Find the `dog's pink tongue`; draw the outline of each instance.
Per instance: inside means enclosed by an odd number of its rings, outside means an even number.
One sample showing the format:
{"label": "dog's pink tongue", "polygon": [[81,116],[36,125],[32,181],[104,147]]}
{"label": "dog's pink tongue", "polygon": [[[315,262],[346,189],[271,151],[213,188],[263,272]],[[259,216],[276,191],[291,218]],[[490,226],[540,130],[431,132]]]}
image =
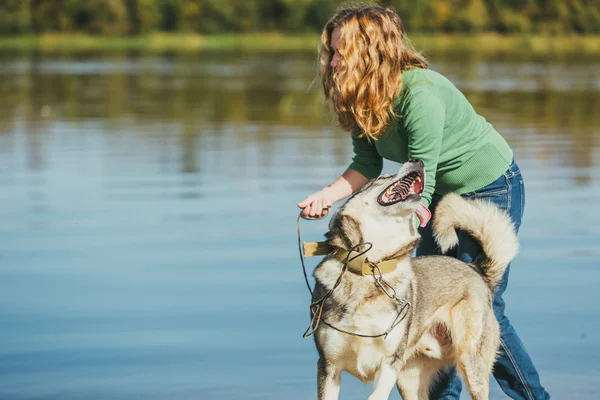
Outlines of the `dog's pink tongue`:
{"label": "dog's pink tongue", "polygon": [[422,204],[420,204],[415,211],[415,212],[419,219],[420,223],[420,227],[425,227],[431,218],[431,213],[427,207],[426,207]]}

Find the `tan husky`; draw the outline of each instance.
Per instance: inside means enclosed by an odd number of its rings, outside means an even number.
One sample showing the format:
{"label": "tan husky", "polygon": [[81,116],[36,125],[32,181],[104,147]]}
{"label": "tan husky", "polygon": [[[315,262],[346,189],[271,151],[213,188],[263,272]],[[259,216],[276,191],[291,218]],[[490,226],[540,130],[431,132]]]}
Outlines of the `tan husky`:
{"label": "tan husky", "polygon": [[482,244],[484,255],[470,265],[446,256],[410,257],[420,238],[413,219],[424,185],[423,164],[418,160],[403,165],[395,176],[383,176],[372,181],[340,207],[331,220],[325,242],[320,243],[321,254],[329,253],[314,271],[316,282],[311,308],[315,342],[319,353],[318,370],[318,399],[323,400],[338,399],[342,371],[346,371],[364,382],[375,381],[371,400],[386,400],[395,384],[404,400],[427,400],[430,386],[441,369],[455,364],[473,399],[488,399],[489,379],[499,343],[499,327],[492,309],[492,294],[519,247],[514,228],[508,216],[495,206],[479,200],[466,200],[455,194],[445,196],[438,206],[433,224],[435,237],[443,253],[457,245],[456,229],[467,231]]}

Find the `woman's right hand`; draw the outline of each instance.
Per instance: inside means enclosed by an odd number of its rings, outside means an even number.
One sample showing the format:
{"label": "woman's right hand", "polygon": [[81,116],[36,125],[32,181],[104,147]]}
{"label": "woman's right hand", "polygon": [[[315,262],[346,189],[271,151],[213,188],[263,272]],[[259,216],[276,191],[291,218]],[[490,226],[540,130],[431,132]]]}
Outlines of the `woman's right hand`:
{"label": "woman's right hand", "polygon": [[302,209],[301,216],[304,218],[310,217],[313,218],[321,218],[326,217],[334,201],[332,197],[325,192],[325,190],[321,190],[317,192],[310,195],[301,202],[296,205]]}
{"label": "woman's right hand", "polygon": [[312,194],[296,205],[302,209],[301,216],[304,218],[310,217],[315,218],[322,218],[327,216],[332,205],[336,202],[349,196],[364,186],[370,180],[359,172],[348,168],[337,180],[330,185],[325,187],[319,191]]}

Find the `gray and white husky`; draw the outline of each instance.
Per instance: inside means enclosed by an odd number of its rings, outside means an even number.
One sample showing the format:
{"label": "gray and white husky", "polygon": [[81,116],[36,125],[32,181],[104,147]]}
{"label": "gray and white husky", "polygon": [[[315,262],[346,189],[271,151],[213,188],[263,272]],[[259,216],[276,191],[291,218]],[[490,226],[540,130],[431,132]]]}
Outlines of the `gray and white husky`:
{"label": "gray and white husky", "polygon": [[420,202],[424,181],[423,164],[417,160],[403,165],[395,176],[384,175],[370,182],[338,209],[331,219],[326,244],[331,252],[314,270],[316,282],[313,298],[311,323],[318,352],[318,399],[323,400],[338,399],[341,372],[345,370],[365,383],[374,381],[371,400],[387,399],[395,384],[404,400],[428,399],[430,385],[442,369],[455,364],[473,399],[488,399],[489,378],[499,344],[499,326],[492,309],[492,294],[502,278],[508,264],[518,252],[518,242],[510,218],[496,206],[480,200],[466,200],[455,194],[446,195],[438,205],[433,223],[434,236],[443,253],[456,246],[458,241],[456,229],[467,231],[481,243],[484,255],[469,265],[449,256],[410,257],[420,238],[412,216]]}

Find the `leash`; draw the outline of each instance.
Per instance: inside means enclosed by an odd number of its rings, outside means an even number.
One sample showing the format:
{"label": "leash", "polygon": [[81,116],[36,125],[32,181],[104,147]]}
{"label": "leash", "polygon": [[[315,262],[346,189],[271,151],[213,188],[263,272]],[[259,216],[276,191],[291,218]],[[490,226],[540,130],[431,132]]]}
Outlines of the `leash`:
{"label": "leash", "polygon": [[[397,325],[401,323],[408,314],[410,303],[402,298],[398,297],[397,292],[388,282],[383,279],[383,274],[377,264],[370,262],[372,275],[377,286],[390,298],[397,302],[400,308],[390,327],[383,333],[376,335],[369,335],[348,331],[338,328],[327,322],[322,316],[325,301],[341,283],[343,275],[348,270],[348,266],[350,262],[368,252],[374,246],[369,242],[365,242],[356,245],[351,248],[345,258],[344,264],[338,277],[333,287],[318,300],[314,301],[310,304],[310,309],[312,316],[309,326],[303,334],[303,338],[307,338],[313,335],[318,328],[320,322],[335,330],[349,335],[367,338],[375,338],[382,337],[386,339],[388,335]],[[300,212],[297,222],[297,231],[299,251],[304,278],[312,299],[313,295],[313,291],[310,285],[304,261],[305,256],[302,244],[300,230],[300,224],[302,216],[302,212]],[[306,217],[307,220],[320,220],[327,215],[319,217]],[[365,245],[369,247],[365,250],[360,252],[357,249]],[[357,256],[351,257],[352,252],[357,252]]]}

